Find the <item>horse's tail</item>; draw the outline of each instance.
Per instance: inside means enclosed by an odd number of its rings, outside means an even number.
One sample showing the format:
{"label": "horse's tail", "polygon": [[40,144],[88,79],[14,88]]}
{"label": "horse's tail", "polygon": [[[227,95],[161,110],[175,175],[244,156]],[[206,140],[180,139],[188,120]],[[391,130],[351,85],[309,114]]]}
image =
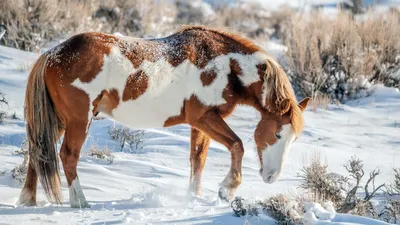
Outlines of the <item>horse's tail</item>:
{"label": "horse's tail", "polygon": [[47,55],[43,54],[36,62],[29,76],[26,90],[25,103],[25,116],[27,133],[27,137],[29,144],[29,152],[30,162],[38,175],[48,200],[55,203],[61,203],[62,197],[60,190],[60,180],[57,149],[56,144],[58,138],[59,128],[61,125],[61,121],[56,111],[55,107],[46,87],[45,79],[45,75],[47,64]]}

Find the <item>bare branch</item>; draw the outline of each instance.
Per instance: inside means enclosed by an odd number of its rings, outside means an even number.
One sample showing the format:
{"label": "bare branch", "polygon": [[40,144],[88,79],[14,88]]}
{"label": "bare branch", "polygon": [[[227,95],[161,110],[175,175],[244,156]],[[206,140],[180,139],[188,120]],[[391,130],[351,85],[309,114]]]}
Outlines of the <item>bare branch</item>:
{"label": "bare branch", "polygon": [[[365,196],[364,200],[368,200],[372,199],[378,190],[385,186],[385,184],[383,184],[379,186],[375,190],[374,180],[375,182],[376,175],[377,177],[380,173],[380,170],[378,169],[376,169],[371,172],[370,171],[370,176],[368,180],[365,185],[364,190],[365,188]],[[369,193],[368,188],[372,180],[373,185],[373,189],[371,194]]]}
{"label": "bare branch", "polygon": [[385,184],[383,184],[379,185],[375,190],[374,189],[370,196],[370,198],[364,200],[369,200],[375,196],[376,192],[385,186]]}
{"label": "bare branch", "polygon": [[4,93],[0,92],[0,103],[2,103],[6,105],[8,105],[8,101],[6,100],[5,95]]}

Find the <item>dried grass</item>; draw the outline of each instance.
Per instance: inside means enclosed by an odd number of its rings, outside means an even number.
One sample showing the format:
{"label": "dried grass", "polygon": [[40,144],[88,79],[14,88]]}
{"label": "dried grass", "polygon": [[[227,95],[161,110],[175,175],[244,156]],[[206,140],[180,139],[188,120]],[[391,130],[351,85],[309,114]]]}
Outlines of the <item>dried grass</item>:
{"label": "dried grass", "polygon": [[289,24],[283,35],[284,40],[288,48],[287,55],[288,73],[291,77],[297,91],[304,96],[310,96],[326,94],[332,99],[343,101],[356,97],[359,90],[365,89],[368,79],[372,82],[383,82],[387,85],[395,86],[399,84],[400,78],[396,80],[391,75],[400,69],[399,63],[400,45],[400,27],[398,14],[390,13],[376,17],[371,13],[366,15],[367,19],[360,21],[354,20],[352,16],[344,12],[339,13],[334,19],[327,17],[321,13],[317,12],[308,16],[300,15],[293,15]]}
{"label": "dried grass", "polygon": [[0,4],[0,24],[4,24],[7,29],[6,35],[4,37],[1,41],[4,45],[30,51],[37,51],[42,47],[45,42],[60,36],[61,34],[75,29],[82,24],[82,19],[86,16],[90,15],[91,0],[16,0],[14,1],[1,1]]}

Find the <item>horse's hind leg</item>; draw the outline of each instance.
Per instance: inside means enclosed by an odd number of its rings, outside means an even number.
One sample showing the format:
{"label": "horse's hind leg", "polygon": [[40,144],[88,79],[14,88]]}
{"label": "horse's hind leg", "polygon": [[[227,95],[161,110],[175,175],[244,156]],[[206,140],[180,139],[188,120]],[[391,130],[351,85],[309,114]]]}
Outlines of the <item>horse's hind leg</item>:
{"label": "horse's hind leg", "polygon": [[87,119],[82,121],[75,121],[67,123],[63,142],[61,148],[60,152],[60,156],[62,161],[64,172],[67,180],[69,191],[69,199],[71,207],[76,208],[84,208],[89,207],[81,187],[80,184],[77,173],[77,164],[79,159],[81,148],[86,138],[86,131],[88,124]]}
{"label": "horse's hind leg", "polygon": [[190,180],[189,191],[194,194],[200,196],[202,195],[201,182],[201,178],[205,163],[210,142],[210,138],[202,132],[192,127],[191,132],[191,146],[190,157],[191,169]]}
{"label": "horse's hind leg", "polygon": [[[37,190],[38,176],[30,159],[28,160],[27,173],[27,174],[24,186],[20,194],[19,198],[16,205],[35,206],[36,204],[36,196]],[[61,127],[59,131],[59,136],[58,138],[59,140],[64,133],[64,131]]]}
{"label": "horse's hind leg", "polygon": [[32,164],[29,159],[27,171],[27,174],[24,186],[21,192],[18,200],[17,205],[34,206],[36,205],[36,197],[37,187],[38,177],[36,172]]}

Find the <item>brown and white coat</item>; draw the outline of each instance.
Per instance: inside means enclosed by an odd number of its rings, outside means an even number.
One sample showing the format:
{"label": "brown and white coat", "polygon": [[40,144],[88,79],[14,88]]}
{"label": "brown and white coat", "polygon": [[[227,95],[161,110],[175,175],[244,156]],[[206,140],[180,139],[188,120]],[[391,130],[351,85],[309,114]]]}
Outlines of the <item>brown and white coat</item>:
{"label": "brown and white coat", "polygon": [[[98,33],[86,33],[74,36],[50,51],[42,55],[32,70],[27,86],[26,109],[27,128],[31,151],[31,157],[27,180],[20,198],[20,204],[35,204],[36,184],[38,174],[50,200],[60,202],[58,166],[44,162],[43,157],[49,161],[56,159],[53,145],[65,131],[60,154],[70,190],[70,202],[72,207],[84,207],[88,205],[79,184],[76,168],[79,157],[80,150],[93,117],[100,112],[125,125],[135,128],[145,128],[166,127],[184,123],[191,125],[191,155],[190,190],[195,194],[201,194],[201,176],[211,138],[225,145],[231,153],[231,169],[221,185],[219,193],[221,198],[230,200],[241,181],[241,165],[244,149],[240,139],[229,127],[223,119],[231,114],[237,104],[243,104],[251,106],[261,112],[261,120],[255,132],[255,137],[261,165],[260,172],[265,182],[274,182],[282,172],[282,165],[292,142],[298,137],[302,129],[302,111],[307,106],[308,98],[298,105],[288,79],[277,63],[264,51],[250,41],[238,35],[202,27],[188,27],[168,37],[159,39],[141,39],[121,37]],[[39,108],[43,109],[36,113]]]}

